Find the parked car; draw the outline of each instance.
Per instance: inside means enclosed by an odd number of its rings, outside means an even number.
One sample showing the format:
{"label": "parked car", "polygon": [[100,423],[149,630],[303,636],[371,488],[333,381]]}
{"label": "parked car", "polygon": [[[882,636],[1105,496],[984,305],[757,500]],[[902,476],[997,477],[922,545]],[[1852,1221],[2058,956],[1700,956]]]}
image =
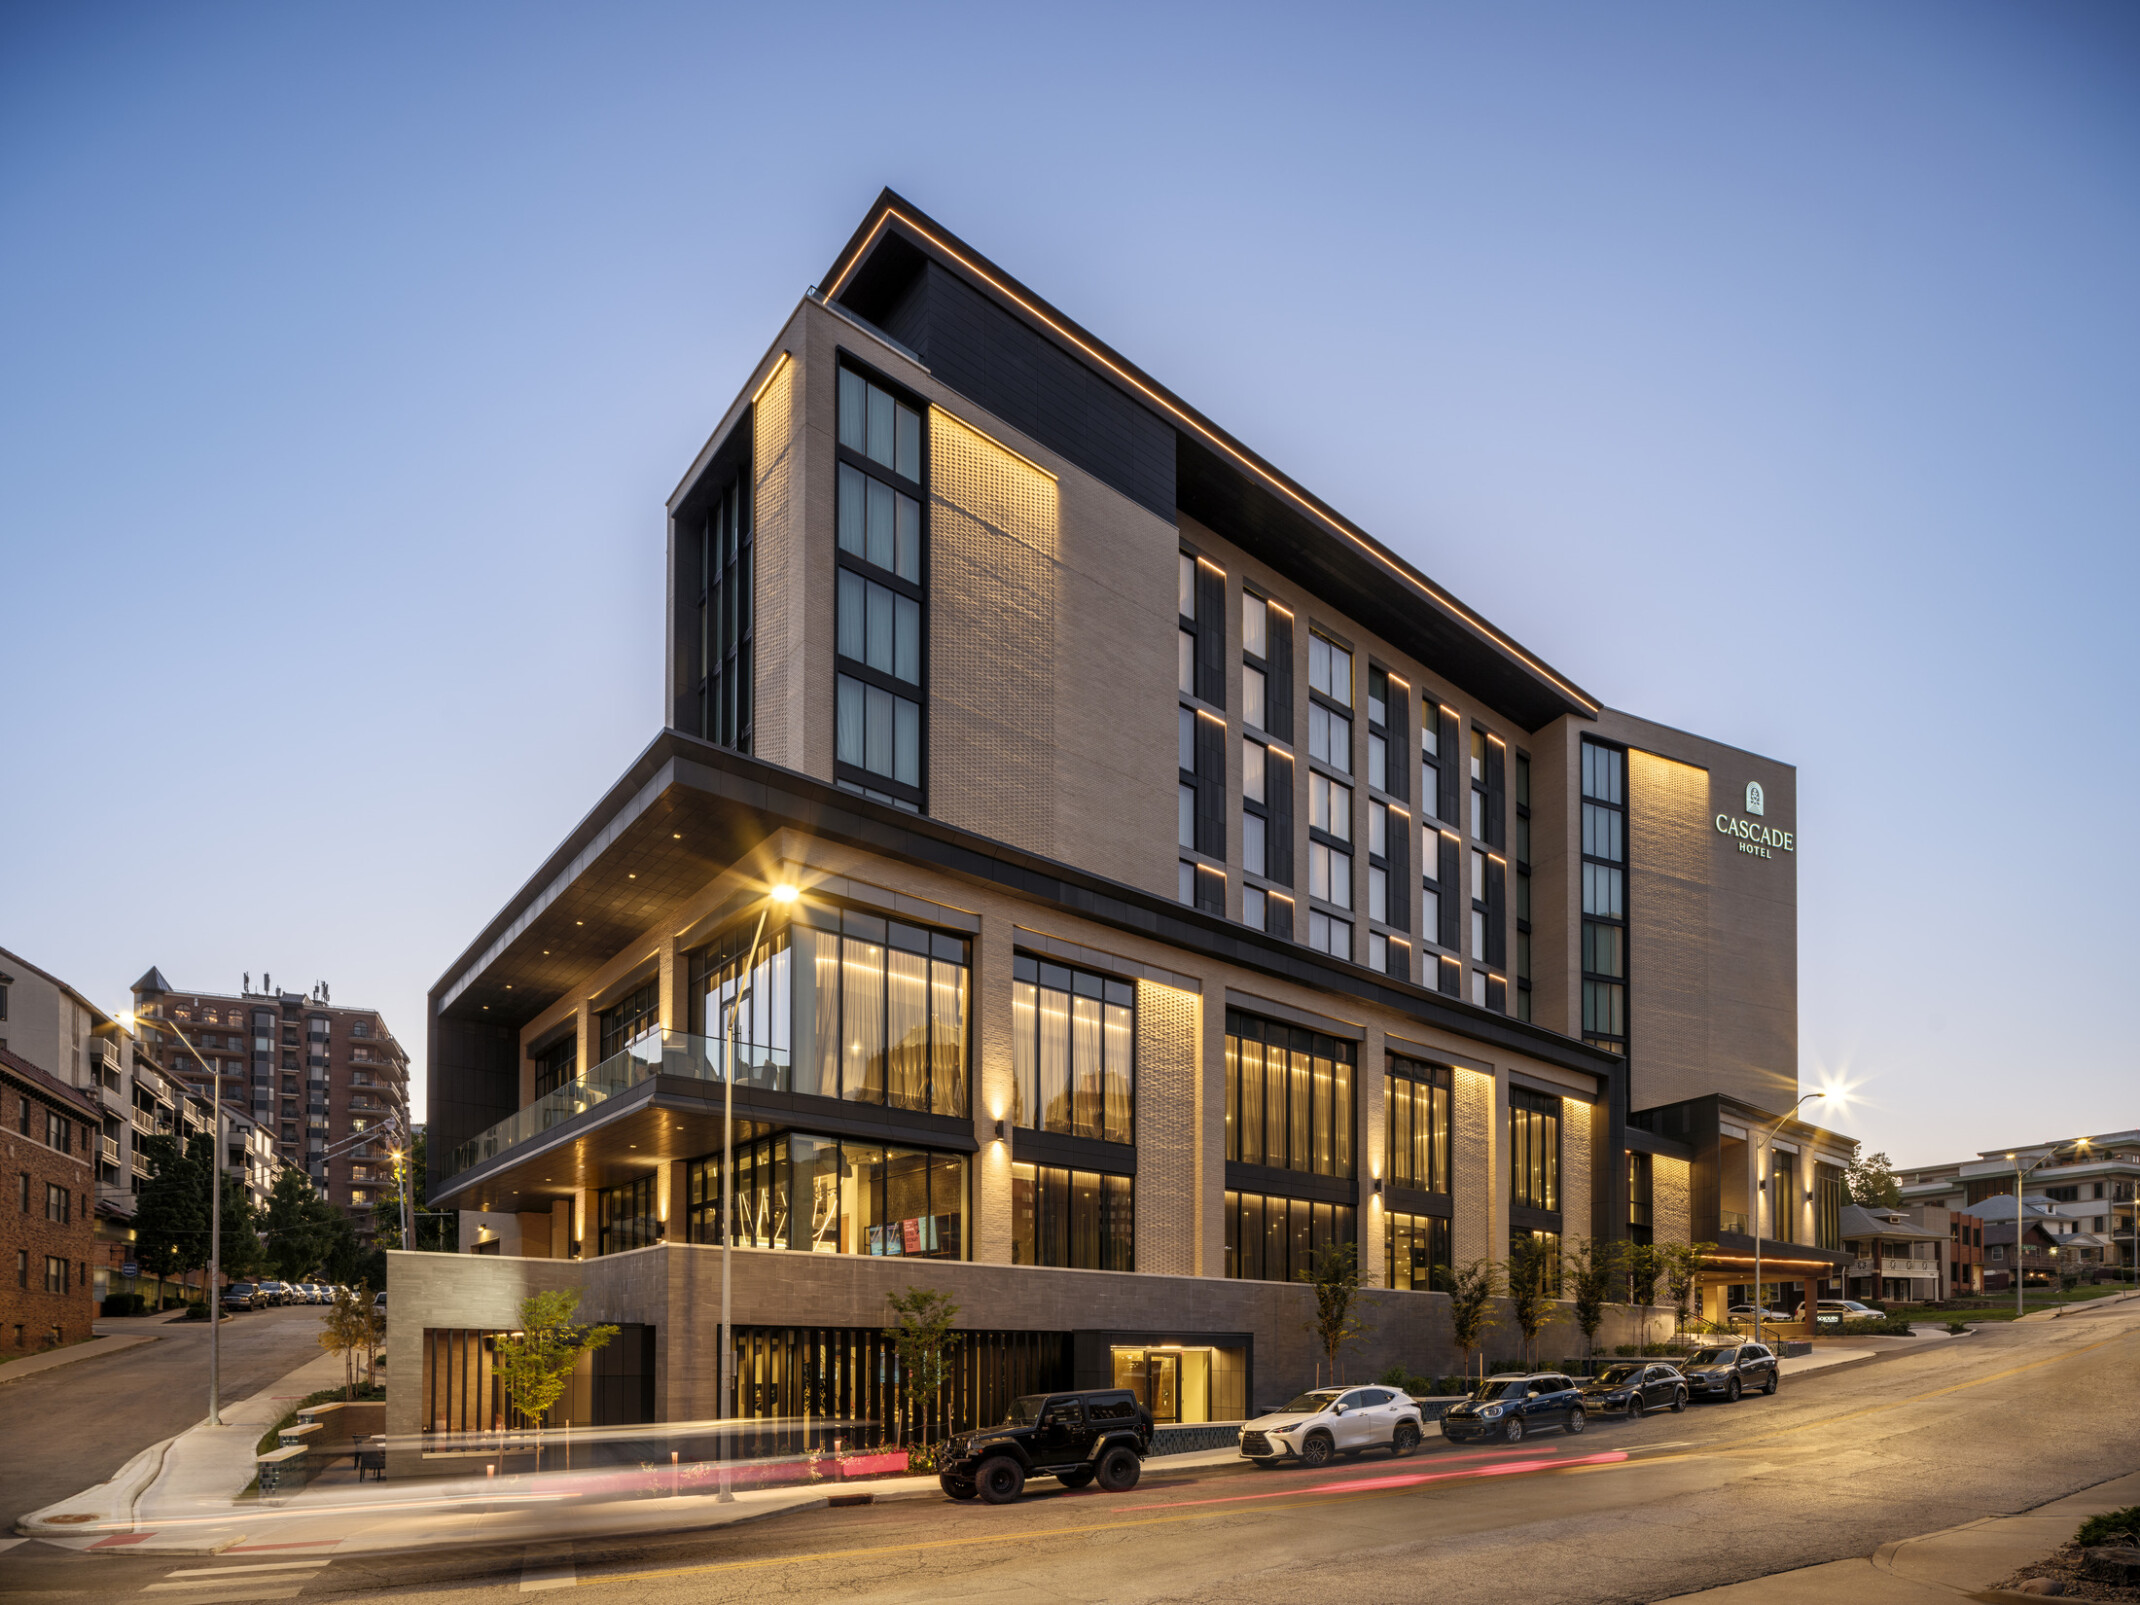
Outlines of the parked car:
{"label": "parked car", "polygon": [[1609,1366],[1580,1389],[1585,1407],[1611,1414],[1624,1414],[1630,1419],[1639,1419],[1648,1409],[1663,1408],[1683,1412],[1691,1396],[1687,1381],[1673,1365],[1654,1362],[1632,1362]]}
{"label": "parked car", "polygon": [[227,1312],[246,1312],[262,1306],[262,1296],[256,1284],[249,1282],[236,1282],[225,1286],[221,1300],[222,1308]]}
{"label": "parked car", "polygon": [[288,1303],[288,1290],[286,1284],[279,1281],[268,1280],[257,1283],[264,1307],[278,1307]]}
{"label": "parked car", "polygon": [[1780,1372],[1776,1356],[1762,1343],[1719,1344],[1696,1351],[1679,1364],[1695,1399],[1725,1399],[1736,1403],[1743,1393],[1755,1389],[1773,1395],[1779,1386]]}
{"label": "parked car", "polygon": [[1815,1321],[1817,1326],[1838,1326],[1847,1321],[1863,1319],[1880,1319],[1885,1317],[1885,1311],[1850,1299],[1820,1300],[1816,1306]]}
{"label": "parked car", "polygon": [[1424,1437],[1420,1409],[1405,1392],[1385,1386],[1316,1388],[1300,1395],[1279,1411],[1267,1413],[1245,1424],[1240,1437],[1241,1454],[1252,1463],[1267,1468],[1290,1462],[1317,1468],[1341,1454],[1354,1454],[1370,1448],[1386,1448],[1395,1458],[1413,1454]]}
{"label": "parked car", "polygon": [[1441,1418],[1443,1437],[1456,1442],[1486,1441],[1497,1437],[1512,1443],[1547,1426],[1558,1426],[1570,1434],[1581,1434],[1587,1424],[1585,1407],[1573,1379],[1559,1373],[1503,1374],[1484,1379],[1466,1400],[1453,1407]]}
{"label": "parked car", "polygon": [[1029,1477],[1044,1474],[1075,1490],[1096,1483],[1104,1492],[1126,1492],[1137,1484],[1153,1432],[1153,1421],[1131,1392],[1114,1390],[1083,1393],[1038,1394],[1016,1398],[1002,1424],[953,1439],[940,1468],[940,1487],[951,1499],[1006,1504],[1019,1498]]}
{"label": "parked car", "polygon": [[[1731,1305],[1727,1313],[1728,1319],[1734,1322],[1752,1322],[1756,1316],[1755,1306],[1749,1303]],[[1759,1311],[1759,1318],[1765,1322],[1789,1322],[1799,1319],[1795,1312],[1764,1308]]]}
{"label": "parked car", "polygon": [[325,1304],[331,1302],[331,1292],[325,1285],[317,1283],[308,1284],[309,1302],[316,1305]]}

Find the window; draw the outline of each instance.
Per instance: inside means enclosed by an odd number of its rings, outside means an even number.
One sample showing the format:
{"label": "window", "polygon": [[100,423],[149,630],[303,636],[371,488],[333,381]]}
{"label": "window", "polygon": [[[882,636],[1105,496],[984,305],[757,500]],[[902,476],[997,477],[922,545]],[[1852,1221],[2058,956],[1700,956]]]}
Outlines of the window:
{"label": "window", "polygon": [[1631,1151],[1627,1155],[1627,1180],[1629,1240],[1637,1244],[1650,1244],[1653,1240],[1654,1214],[1654,1188],[1652,1155]]}
{"label": "window", "polygon": [[1018,1126],[1126,1144],[1133,1141],[1135,1014],[1135,990],[1127,982],[1015,954],[1012,1004],[1014,1085],[1011,1121]]}
{"label": "window", "polygon": [[46,1293],[63,1294],[69,1291],[69,1263],[65,1258],[47,1255],[45,1259],[45,1288]]}
{"label": "window", "polygon": [[1353,1175],[1354,1049],[1350,1042],[1229,1010],[1226,1019],[1226,1156],[1230,1161],[1346,1178]]}
{"label": "window", "polygon": [[926,594],[922,415],[920,407],[844,365],[840,370],[838,398],[836,776],[846,787],[918,809],[923,797],[922,773]]}
{"label": "window", "polygon": [[45,1218],[49,1221],[65,1224],[71,1221],[72,1194],[66,1187],[48,1183],[45,1190]]}
{"label": "window", "polygon": [[1242,594],[1243,716],[1247,723],[1282,743],[1293,741],[1292,711],[1293,701],[1293,616],[1287,608],[1245,589]]}
{"label": "window", "polygon": [[1450,1193],[1451,1073],[1448,1069],[1394,1056],[1388,1063],[1386,1083],[1387,1137],[1387,1180],[1390,1186],[1443,1194]]}
{"label": "window", "polygon": [[1256,1193],[1228,1190],[1224,1195],[1226,1276],[1237,1279],[1296,1282],[1312,1272],[1315,1254],[1332,1245],[1356,1242],[1355,1211],[1352,1206]]}
{"label": "window", "polygon": [[624,1051],[645,1036],[660,1029],[658,1014],[658,979],[650,979],[598,1015],[600,1038],[600,1058],[605,1061]]}
{"label": "window", "polygon": [[1522,1088],[1509,1089],[1509,1132],[1512,1188],[1511,1201],[1514,1206],[1551,1212],[1559,1211],[1560,1127],[1560,1098]]}
{"label": "window", "polygon": [[577,1074],[577,1036],[569,1031],[564,1037],[536,1054],[535,1097],[540,1098],[575,1080]]}
{"label": "window", "polygon": [[1834,1251],[1840,1244],[1840,1225],[1841,1211],[1846,1200],[1845,1175],[1842,1167],[1815,1161],[1815,1232],[1816,1246]]}
{"label": "window", "polygon": [[1083,1269],[1134,1271],[1134,1178],[1127,1176],[1050,1166],[1015,1163],[1011,1166],[1012,1192],[1013,1263]]}
{"label": "window", "polygon": [[1350,922],[1317,910],[1311,910],[1309,917],[1309,946],[1312,950],[1325,953],[1347,961],[1351,961],[1353,928]]}
{"label": "window", "polygon": [[1582,1027],[1585,1041],[1616,1053],[1626,1053],[1629,1034],[1626,991],[1627,961],[1625,752],[1586,740],[1582,744]]}
{"label": "window", "polygon": [[1516,899],[1517,949],[1515,971],[1517,990],[1517,1018],[1526,1021],[1533,1020],[1532,983],[1530,761],[1527,754],[1518,752],[1515,759],[1516,783]]}
{"label": "window", "polygon": [[45,1142],[48,1147],[63,1153],[72,1152],[72,1123],[56,1111],[47,1111],[45,1121]]}
{"label": "window", "polygon": [[1212,708],[1224,710],[1226,573],[1206,559],[1184,551],[1179,558],[1179,690]]}
{"label": "window", "polygon": [[598,1225],[597,1254],[606,1255],[650,1245],[660,1240],[663,1229],[657,1211],[656,1178],[651,1174],[598,1192]]}
{"label": "window", "polygon": [[1547,1297],[1558,1297],[1562,1291],[1561,1234],[1553,1230],[1516,1228],[1510,1232],[1510,1260],[1512,1268],[1528,1260]]}
{"label": "window", "polygon": [[[733,1190],[737,1245],[809,1252],[957,1259],[966,1257],[968,1164],[964,1155],[782,1131],[736,1145]],[[686,1168],[687,1224],[689,1242],[721,1243],[721,1157],[716,1153]]]}
{"label": "window", "polygon": [[[1292,881],[1293,762],[1290,756],[1253,738],[1242,738],[1242,865],[1245,873],[1284,885]],[[1290,901],[1267,899],[1261,887],[1244,887],[1243,918],[1246,923],[1290,937]],[[1285,901],[1285,927],[1275,924],[1274,901]]]}
{"label": "window", "polygon": [[27,1249],[17,1249],[17,1287],[27,1289],[29,1284],[29,1253]]}
{"label": "window", "polygon": [[1438,1272],[1446,1274],[1451,1267],[1450,1222],[1444,1217],[1387,1211],[1385,1215],[1386,1285],[1393,1289],[1423,1291],[1434,1290],[1439,1280]]}
{"label": "window", "polygon": [[1317,633],[1311,633],[1309,673],[1310,690],[1328,698],[1339,707],[1349,709],[1352,705],[1352,662],[1350,652]]}

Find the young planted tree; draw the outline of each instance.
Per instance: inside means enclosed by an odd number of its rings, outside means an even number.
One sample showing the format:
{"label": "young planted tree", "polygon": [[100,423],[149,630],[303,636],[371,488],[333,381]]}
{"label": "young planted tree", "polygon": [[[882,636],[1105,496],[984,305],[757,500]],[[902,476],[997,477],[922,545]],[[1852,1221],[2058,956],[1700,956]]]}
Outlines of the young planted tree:
{"label": "young planted tree", "polygon": [[343,1357],[345,1362],[345,1399],[354,1399],[357,1383],[357,1357],[360,1352],[368,1354],[375,1344],[377,1323],[371,1291],[360,1281],[354,1288],[337,1288],[332,1306],[321,1317],[322,1329],[318,1339],[322,1347]]}
{"label": "young planted tree", "polygon": [[1698,1290],[1700,1276],[1715,1243],[1664,1245],[1662,1251],[1666,1257],[1665,1274],[1667,1289],[1675,1314],[1675,1330],[1683,1332]]}
{"label": "young planted tree", "polygon": [[1310,1268],[1298,1278],[1315,1288],[1316,1314],[1306,1327],[1315,1334],[1330,1366],[1332,1382],[1337,1381],[1337,1358],[1343,1346],[1367,1330],[1356,1314],[1361,1280],[1355,1244],[1348,1242],[1332,1242],[1313,1252]]}
{"label": "young planted tree", "polygon": [[1580,1238],[1571,1241],[1566,1254],[1568,1281],[1573,1297],[1574,1316],[1586,1342],[1585,1357],[1596,1353],[1596,1335],[1622,1283],[1622,1245],[1608,1240]]}
{"label": "young planted tree", "polygon": [[537,1293],[521,1301],[521,1330],[498,1337],[494,1346],[493,1369],[507,1397],[521,1416],[533,1422],[536,1430],[536,1468],[539,1472],[543,1418],[564,1394],[581,1356],[604,1346],[620,1331],[615,1325],[578,1325],[572,1320],[583,1293],[577,1287]]}
{"label": "young planted tree", "polygon": [[1471,1357],[1478,1350],[1493,1313],[1493,1302],[1501,1290],[1498,1268],[1489,1259],[1479,1258],[1459,1267],[1436,1266],[1435,1281],[1451,1298],[1452,1338],[1468,1368]]}
{"label": "young planted tree", "polygon": [[1507,1270],[1507,1284],[1512,1316],[1523,1339],[1525,1363],[1535,1363],[1534,1347],[1538,1336],[1554,1315],[1558,1268],[1552,1246],[1543,1236],[1527,1233],[1512,1244]]}
{"label": "young planted tree", "polygon": [[[1654,1244],[1637,1243],[1626,1245],[1623,1258],[1628,1303],[1648,1311],[1656,1307],[1658,1286],[1665,1268],[1664,1251]],[[1646,1312],[1641,1329],[1642,1342],[1648,1342],[1648,1317]]]}
{"label": "young planted tree", "polygon": [[899,1364],[900,1392],[905,1418],[899,1429],[899,1441],[908,1445],[929,1440],[916,1437],[917,1414],[925,1417],[948,1377],[951,1352],[957,1341],[950,1327],[960,1308],[948,1296],[931,1289],[909,1286],[904,1292],[886,1295],[893,1319],[884,1332],[892,1342]]}

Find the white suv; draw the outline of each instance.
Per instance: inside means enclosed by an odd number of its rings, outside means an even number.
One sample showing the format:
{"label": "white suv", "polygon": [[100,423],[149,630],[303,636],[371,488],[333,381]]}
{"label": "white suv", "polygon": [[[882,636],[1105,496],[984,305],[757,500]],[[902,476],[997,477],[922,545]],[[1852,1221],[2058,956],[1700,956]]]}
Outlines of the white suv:
{"label": "white suv", "polygon": [[1304,1393],[1282,1409],[1245,1423],[1240,1436],[1241,1454],[1253,1464],[1268,1467],[1289,1463],[1320,1468],[1338,1455],[1383,1447],[1399,1458],[1416,1451],[1423,1437],[1421,1412],[1408,1395],[1389,1386],[1320,1388]]}

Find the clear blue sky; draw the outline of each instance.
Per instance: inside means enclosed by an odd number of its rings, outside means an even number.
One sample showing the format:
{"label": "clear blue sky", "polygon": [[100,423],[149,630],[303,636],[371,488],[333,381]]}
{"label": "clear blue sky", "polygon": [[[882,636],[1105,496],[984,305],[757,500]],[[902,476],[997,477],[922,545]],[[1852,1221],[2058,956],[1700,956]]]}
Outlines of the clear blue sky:
{"label": "clear blue sky", "polygon": [[425,989],[659,727],[663,500],[762,348],[885,183],[903,191],[1610,703],[1799,765],[1803,1075],[1845,1070],[1865,1085],[1848,1127],[1905,1162],[2140,1122],[2134,1043],[2135,550],[2140,488],[2140,9],[1938,3],[1407,8],[13,5],[0,19],[0,939],[109,1003],[151,962],[185,987],[232,987],[246,969],[377,1006],[420,1054]]}

